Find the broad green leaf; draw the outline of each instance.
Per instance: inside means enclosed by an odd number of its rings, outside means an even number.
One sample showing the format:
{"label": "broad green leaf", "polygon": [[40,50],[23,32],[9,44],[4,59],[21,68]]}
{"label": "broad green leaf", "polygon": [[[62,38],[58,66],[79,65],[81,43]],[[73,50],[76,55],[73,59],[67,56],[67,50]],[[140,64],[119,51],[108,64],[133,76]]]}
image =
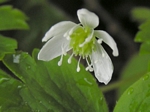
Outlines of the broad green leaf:
{"label": "broad green leaf", "polygon": [[67,63],[67,58],[68,60],[69,56],[64,57],[62,66],[58,66],[57,64],[59,60],[59,58],[57,58],[49,62],[45,62],[37,60],[37,56],[38,50],[33,51],[33,58],[28,55],[27,53],[15,54],[16,57],[19,56],[18,62],[14,63],[14,56],[10,54],[5,57],[3,61],[6,66],[20,79],[24,82],[25,86],[26,85],[24,89],[21,89],[20,93],[25,102],[32,108],[32,110],[40,111],[45,112],[108,112],[108,111],[105,100],[102,93],[99,88],[94,78],[89,72],[85,71],[85,68],[81,65],[80,64],[81,70],[78,74],[76,71],[77,61],[74,59],[72,59],[72,63],[70,64]]}
{"label": "broad green leaf", "polygon": [[145,74],[140,80],[139,80],[127,89],[121,97],[117,103],[116,108],[115,106],[114,112],[150,112],[150,106],[149,108],[150,102],[150,73]]}
{"label": "broad green leaf", "polygon": [[1,35],[0,36],[0,60],[2,60],[2,58],[3,58],[5,54],[14,52],[17,47],[17,44],[16,40],[15,40],[11,38],[5,37]]}
{"label": "broad green leaf", "polygon": [[147,73],[148,69],[148,63],[150,59],[150,54],[145,54],[141,55],[136,55],[128,62],[121,75],[121,76],[120,80],[124,80],[124,82],[122,84],[124,85],[120,86],[120,88],[118,90],[118,96],[121,96],[124,91],[132,84],[140,78],[143,74]]}
{"label": "broad green leaf", "polygon": [[16,80],[11,77],[6,73],[0,69],[0,112],[27,112],[31,111],[31,110],[28,105],[24,104],[26,103],[24,102],[23,101],[20,95],[19,96],[19,91],[20,91],[23,85],[20,81]]}
{"label": "broad green leaf", "polygon": [[21,29],[28,29],[28,26],[26,22],[24,21],[28,19],[27,18],[24,13],[17,9],[13,9],[12,6],[1,6],[0,9],[0,16],[1,14],[0,19],[0,30],[6,30]]}
{"label": "broad green leaf", "polygon": [[131,13],[132,14],[132,18],[137,21],[140,22],[140,23],[150,19],[150,9],[145,7],[137,7],[133,9]]}

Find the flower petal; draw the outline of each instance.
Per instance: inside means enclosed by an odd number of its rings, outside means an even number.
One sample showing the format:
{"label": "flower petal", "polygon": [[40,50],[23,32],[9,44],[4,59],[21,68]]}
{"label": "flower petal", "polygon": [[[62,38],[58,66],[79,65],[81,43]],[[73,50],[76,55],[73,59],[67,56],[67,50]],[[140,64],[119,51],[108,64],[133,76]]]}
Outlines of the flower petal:
{"label": "flower petal", "polygon": [[101,30],[95,30],[94,35],[95,33],[95,36],[102,39],[106,44],[110,46],[113,51],[113,55],[116,56],[118,56],[119,55],[118,50],[116,43],[112,37],[106,32]]}
{"label": "flower petal", "polygon": [[96,49],[95,53],[94,50],[91,56],[91,60],[95,74],[95,76],[98,80],[98,81],[103,83],[108,84],[108,83],[111,79],[113,71],[113,66],[111,60],[106,52],[101,45],[99,45],[96,41]]}
{"label": "flower petal", "polygon": [[71,28],[75,26],[73,25],[77,25],[76,24],[70,21],[64,21],[60,22],[52,26],[46,33],[42,40],[43,42],[48,40],[54,36],[58,35],[63,34]]}
{"label": "flower petal", "polygon": [[48,61],[53,59],[70,50],[71,48],[69,46],[70,41],[69,41],[64,37],[62,36],[64,35],[58,35],[51,39],[43,46],[38,55],[38,59],[41,60]]}
{"label": "flower petal", "polygon": [[77,13],[79,20],[83,26],[86,26],[94,29],[95,28],[99,25],[99,20],[98,16],[94,13],[89,11],[88,10],[83,8],[84,9],[79,9],[77,12]]}

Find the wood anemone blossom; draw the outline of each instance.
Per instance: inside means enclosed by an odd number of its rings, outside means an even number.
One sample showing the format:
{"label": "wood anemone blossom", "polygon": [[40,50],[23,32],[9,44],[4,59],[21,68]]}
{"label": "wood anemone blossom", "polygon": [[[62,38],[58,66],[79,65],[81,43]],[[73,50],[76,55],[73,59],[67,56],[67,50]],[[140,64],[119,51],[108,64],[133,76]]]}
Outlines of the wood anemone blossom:
{"label": "wood anemone blossom", "polygon": [[94,30],[99,24],[99,20],[98,16],[94,13],[89,11],[88,10],[83,8],[78,10],[77,13],[78,18],[81,24],[77,24],[73,22],[69,21],[63,21],[56,24],[49,29],[46,33],[42,40],[42,41],[47,43],[43,46],[38,55],[38,59],[41,60],[48,61],[53,59],[59,56],[61,56],[60,60],[58,63],[59,67],[62,63],[63,57],[68,51],[72,49],[73,53],[72,54],[68,59],[68,63],[71,63],[71,58],[75,55],[79,55],[80,59],[79,57],[77,68],[77,72],[79,72],[80,68],[79,64],[81,59],[82,58],[86,60],[87,64],[86,70],[89,70],[90,72],[94,71],[95,75],[95,76],[98,80],[100,82],[107,84],[111,79],[113,71],[113,65],[110,58],[102,46],[102,42],[104,42],[113,50],[113,54],[114,56],[118,56],[118,49],[116,44],[114,40],[107,32],[100,30]]}

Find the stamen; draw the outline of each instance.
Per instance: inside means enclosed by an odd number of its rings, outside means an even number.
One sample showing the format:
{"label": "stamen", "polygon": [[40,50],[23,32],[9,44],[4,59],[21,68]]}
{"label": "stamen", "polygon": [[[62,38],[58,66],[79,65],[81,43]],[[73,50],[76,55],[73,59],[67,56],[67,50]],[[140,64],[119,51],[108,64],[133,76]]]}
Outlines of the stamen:
{"label": "stamen", "polygon": [[86,66],[86,71],[94,72],[93,71],[95,70],[91,67],[93,65],[91,65],[87,67]]}
{"label": "stamen", "polygon": [[94,31],[91,32],[93,33],[89,34],[91,35],[87,37],[83,43],[79,45],[79,47],[83,47],[86,43],[90,42],[91,38],[92,39]]}
{"label": "stamen", "polygon": [[67,36],[66,38],[67,40],[71,40],[70,36]]}
{"label": "stamen", "polygon": [[68,32],[67,32],[62,36],[67,37],[68,36]]}
{"label": "stamen", "polygon": [[97,42],[100,44],[101,44],[103,39],[100,38],[100,40],[99,38]]}
{"label": "stamen", "polygon": [[62,49],[62,54],[60,59],[58,63],[58,66],[61,66],[62,65],[63,55],[64,55],[68,54],[66,53],[64,44],[63,43],[61,47]]}
{"label": "stamen", "polygon": [[61,47],[62,49],[62,54],[65,55],[67,54],[65,50],[65,47],[63,43]]}
{"label": "stamen", "polygon": [[78,46],[81,47],[82,47],[86,44],[85,41],[83,43]]}
{"label": "stamen", "polygon": [[88,67],[86,67],[86,71],[90,70],[89,71],[91,72],[94,71],[92,67],[92,64],[89,64],[89,62],[87,58],[86,57],[86,61],[88,65]]}
{"label": "stamen", "polygon": [[70,35],[74,32],[75,28],[73,28],[69,31],[69,35]]}
{"label": "stamen", "polygon": [[89,67],[89,65],[90,65],[88,60],[86,56],[86,61]]}
{"label": "stamen", "polygon": [[80,70],[80,66],[79,66],[81,58],[81,55],[78,61],[77,68],[77,72],[81,71]]}
{"label": "stamen", "polygon": [[71,62],[71,60],[74,54],[75,53],[72,53],[69,58],[68,61],[69,65]]}
{"label": "stamen", "polygon": [[70,40],[70,35],[69,37],[68,31],[62,36],[66,37],[67,40]]}
{"label": "stamen", "polygon": [[89,71],[92,72],[95,70],[90,66]]}
{"label": "stamen", "polygon": [[105,53],[102,53],[102,57],[105,57]]}
{"label": "stamen", "polygon": [[58,63],[58,66],[61,66],[62,65],[63,55],[64,54],[62,54],[60,59]]}
{"label": "stamen", "polygon": [[95,64],[99,62],[99,60],[95,60],[94,62]]}
{"label": "stamen", "polygon": [[86,71],[90,70],[89,69],[89,65],[87,68],[86,66]]}
{"label": "stamen", "polygon": [[76,30],[79,25],[74,26],[69,32],[69,36],[70,35]]}

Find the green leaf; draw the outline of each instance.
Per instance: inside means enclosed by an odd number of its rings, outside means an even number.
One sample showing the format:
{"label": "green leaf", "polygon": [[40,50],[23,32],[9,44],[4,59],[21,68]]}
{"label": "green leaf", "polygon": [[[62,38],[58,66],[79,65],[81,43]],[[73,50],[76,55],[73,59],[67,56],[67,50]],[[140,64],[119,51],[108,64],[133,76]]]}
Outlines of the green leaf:
{"label": "green leaf", "polygon": [[142,31],[139,31],[136,35],[135,40],[134,38],[135,42],[140,42],[147,41],[148,40],[149,42],[150,35],[149,37],[149,32],[146,30]]}
{"label": "green leaf", "polygon": [[143,74],[147,73],[148,69],[148,63],[150,59],[150,54],[145,54],[141,55],[136,55],[128,62],[121,75],[119,76],[121,76],[120,80],[124,80],[123,85],[118,88],[118,96],[121,96],[124,91],[131,85],[140,78],[141,78]]}
{"label": "green leaf", "polygon": [[99,112],[108,112],[108,111],[104,97],[97,84],[94,78],[89,72],[85,71],[85,68],[81,65],[80,64],[81,70],[78,74],[76,71],[77,61],[74,59],[72,59],[72,63],[70,64],[67,63],[67,58],[68,60],[69,56],[64,57],[62,66],[58,66],[57,64],[59,60],[59,58],[57,58],[49,62],[45,62],[37,60],[37,56],[38,50],[34,50],[33,54],[33,58],[31,57],[26,53],[17,54],[15,55],[20,57],[19,58],[17,63],[13,63],[14,59],[13,55],[8,55],[4,58],[3,62],[17,77],[23,81],[26,86],[24,89],[21,89],[20,93],[25,102],[29,103],[28,104],[32,109],[33,110],[45,112]]}
{"label": "green leaf", "polygon": [[132,14],[132,18],[137,21],[140,22],[140,23],[150,19],[150,9],[145,7],[137,7],[133,9],[131,13]]}
{"label": "green leaf", "polygon": [[150,20],[147,20],[147,21],[140,25],[139,29],[141,30],[136,34],[135,41],[138,42],[142,42],[142,44],[140,48],[140,54],[150,54],[150,49],[149,51],[150,43],[150,31],[149,33],[150,25]]}
{"label": "green leaf", "polygon": [[150,107],[149,109],[150,101],[150,73],[148,73],[145,75],[139,80],[127,89],[121,97],[117,103],[116,108],[115,106],[114,112],[150,112]]}
{"label": "green leaf", "polygon": [[144,42],[146,43],[142,43],[142,45],[140,47],[140,54],[150,54],[150,48],[149,50],[150,46],[150,42]]}
{"label": "green leaf", "polygon": [[17,9],[13,9],[12,6],[1,6],[0,9],[0,16],[1,14],[0,19],[0,30],[6,30],[21,29],[28,29],[28,26],[26,22],[24,21],[28,19],[27,18],[24,13]]}
{"label": "green leaf", "polygon": [[0,36],[0,60],[2,60],[2,58],[3,58],[5,54],[14,52],[17,47],[17,44],[16,40],[15,40],[11,38],[5,37],[1,35]]}
{"label": "green leaf", "polygon": [[147,21],[140,25],[139,29],[141,30],[136,34],[135,41],[138,42],[150,42],[150,31],[149,33],[150,25],[150,20]]}
{"label": "green leaf", "polygon": [[24,104],[26,103],[24,102],[23,101],[20,95],[19,96],[19,92],[21,88],[24,85],[21,82],[16,80],[11,77],[6,73],[0,69],[0,112],[25,112],[29,111],[27,112],[31,111],[31,110],[28,105]]}

